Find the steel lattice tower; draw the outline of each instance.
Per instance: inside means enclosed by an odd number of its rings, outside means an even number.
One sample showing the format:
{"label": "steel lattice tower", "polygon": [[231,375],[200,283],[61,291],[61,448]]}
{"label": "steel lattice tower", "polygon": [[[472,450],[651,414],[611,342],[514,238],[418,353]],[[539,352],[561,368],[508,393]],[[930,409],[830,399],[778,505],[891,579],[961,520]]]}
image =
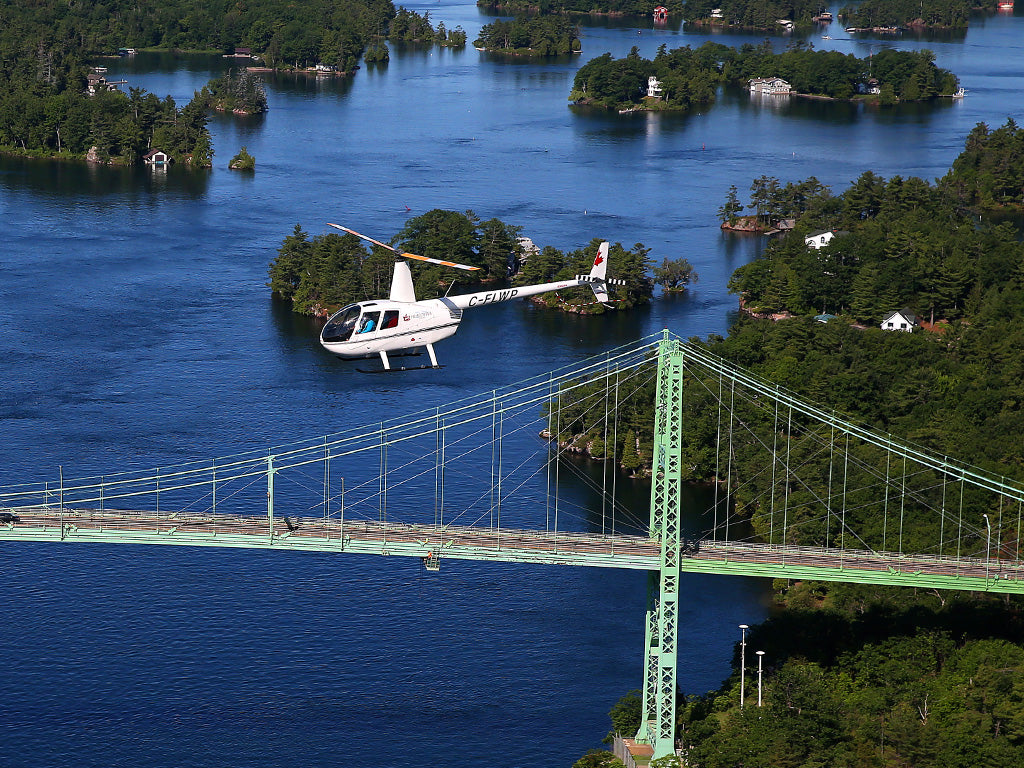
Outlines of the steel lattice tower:
{"label": "steel lattice tower", "polygon": [[665,331],[658,350],[658,359],[649,536],[660,540],[660,569],[649,573],[649,606],[646,623],[644,681],[642,696],[642,723],[636,738],[653,746],[655,758],[674,753],[676,678],[679,602],[679,554],[681,546],[681,436],[683,373],[683,353],[681,345]]}

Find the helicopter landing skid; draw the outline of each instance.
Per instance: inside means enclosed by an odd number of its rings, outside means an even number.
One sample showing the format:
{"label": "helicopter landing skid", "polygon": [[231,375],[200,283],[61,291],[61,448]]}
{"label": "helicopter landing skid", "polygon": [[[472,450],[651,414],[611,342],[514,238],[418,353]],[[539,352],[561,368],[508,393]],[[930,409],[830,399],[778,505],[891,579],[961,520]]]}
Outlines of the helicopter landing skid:
{"label": "helicopter landing skid", "polygon": [[408,371],[438,369],[445,367],[441,365],[434,366],[432,365],[421,365],[419,366],[400,367],[392,368],[368,369],[357,368],[356,370],[361,373],[375,373],[373,374],[404,372]]}
{"label": "helicopter landing skid", "polygon": [[[387,352],[382,350],[379,353],[382,364],[382,369],[356,369],[364,373],[384,373],[415,370],[432,369],[441,368],[437,361],[432,344],[424,344],[430,356],[431,365],[427,365],[392,368],[390,362]],[[395,356],[418,356],[419,353],[402,352]]]}

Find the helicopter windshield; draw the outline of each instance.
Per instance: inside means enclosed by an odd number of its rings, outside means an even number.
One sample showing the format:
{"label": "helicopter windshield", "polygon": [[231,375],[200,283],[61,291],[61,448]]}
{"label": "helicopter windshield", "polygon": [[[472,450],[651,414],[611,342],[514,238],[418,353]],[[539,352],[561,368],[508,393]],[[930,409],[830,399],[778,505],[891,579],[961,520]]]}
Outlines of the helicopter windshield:
{"label": "helicopter windshield", "polygon": [[356,321],[360,314],[360,307],[355,304],[340,311],[330,318],[321,333],[321,339],[326,342],[339,342],[348,340],[352,334]]}

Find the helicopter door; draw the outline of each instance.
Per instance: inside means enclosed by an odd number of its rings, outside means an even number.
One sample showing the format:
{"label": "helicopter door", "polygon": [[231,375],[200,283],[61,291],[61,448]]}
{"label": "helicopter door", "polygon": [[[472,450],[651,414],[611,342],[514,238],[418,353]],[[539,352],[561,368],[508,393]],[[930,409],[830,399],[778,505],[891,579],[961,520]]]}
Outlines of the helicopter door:
{"label": "helicopter door", "polygon": [[384,312],[381,329],[385,329],[396,328],[398,324],[399,314],[399,310],[389,310]]}
{"label": "helicopter door", "polygon": [[380,311],[365,312],[361,318],[356,333],[360,334],[371,333],[379,329]]}

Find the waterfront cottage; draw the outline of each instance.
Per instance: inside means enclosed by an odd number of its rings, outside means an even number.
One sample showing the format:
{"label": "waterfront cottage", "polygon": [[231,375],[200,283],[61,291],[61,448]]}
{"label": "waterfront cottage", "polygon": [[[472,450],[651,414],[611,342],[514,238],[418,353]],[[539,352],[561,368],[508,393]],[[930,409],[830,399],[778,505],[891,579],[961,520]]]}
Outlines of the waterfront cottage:
{"label": "waterfront cottage", "polygon": [[792,91],[790,84],[781,78],[776,77],[772,78],[754,78],[749,81],[749,90],[753,93],[776,94],[790,94]]}
{"label": "waterfront cottage", "polygon": [[656,77],[650,76],[648,80],[647,95],[648,98],[660,99],[662,95],[662,85]]}
{"label": "waterfront cottage", "polygon": [[914,328],[919,324],[916,315],[906,307],[892,312],[884,317],[880,326],[882,330],[891,330],[907,332],[912,332]]}
{"label": "waterfront cottage", "polygon": [[119,86],[128,82],[124,80],[114,81],[108,81],[104,75],[97,73],[89,73],[86,78],[87,84],[87,94],[91,96],[102,90],[113,91],[119,90]]}

